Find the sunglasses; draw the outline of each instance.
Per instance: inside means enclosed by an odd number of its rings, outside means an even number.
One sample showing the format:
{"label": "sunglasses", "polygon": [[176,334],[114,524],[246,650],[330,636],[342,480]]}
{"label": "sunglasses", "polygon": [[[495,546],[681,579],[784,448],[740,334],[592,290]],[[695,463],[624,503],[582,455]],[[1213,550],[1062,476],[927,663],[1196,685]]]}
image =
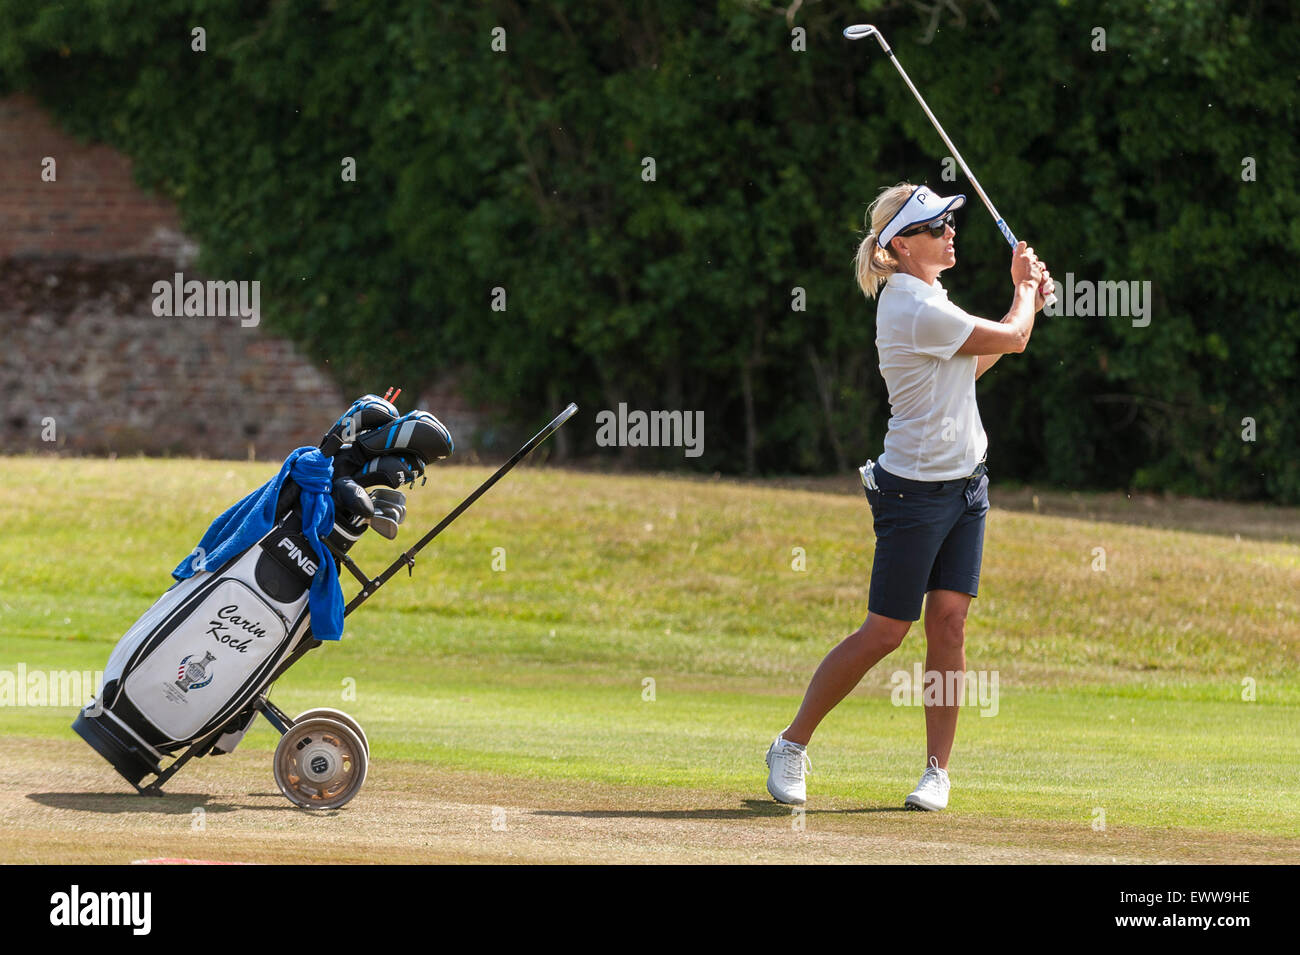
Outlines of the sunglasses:
{"label": "sunglasses", "polygon": [[941,238],[945,233],[947,227],[951,225],[955,232],[955,222],[954,213],[950,212],[935,220],[899,233],[900,236],[908,237],[926,232],[933,238]]}

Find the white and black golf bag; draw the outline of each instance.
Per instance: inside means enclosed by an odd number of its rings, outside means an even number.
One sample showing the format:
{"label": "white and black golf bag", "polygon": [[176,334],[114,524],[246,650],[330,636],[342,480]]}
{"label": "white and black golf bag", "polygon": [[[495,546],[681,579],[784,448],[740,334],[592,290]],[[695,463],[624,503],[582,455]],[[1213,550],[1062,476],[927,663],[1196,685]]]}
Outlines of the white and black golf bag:
{"label": "white and black golf bag", "polygon": [[[288,476],[279,491],[273,528],[251,546],[215,567],[204,567],[202,554],[194,554],[196,573],[169,588],[120,640],[105,667],[102,692],[78,716],[72,728],[140,792],[143,778],[154,774],[153,792],[189,757],[231,752],[260,711],[284,732],[294,724],[265,700],[267,686],[306,650],[319,645],[310,631],[309,587],[321,567],[302,529],[301,488]],[[324,436],[319,450],[333,461],[334,527],[324,540],[340,571],[345,566],[367,584],[346,552],[369,527],[392,539],[405,515],[405,496],[397,489],[423,475],[428,464],[453,452],[452,435],[433,415],[420,411],[401,415],[388,400],[369,394],[355,403]],[[185,750],[165,773],[160,762]],[[321,768],[333,756],[327,751],[314,757]]]}

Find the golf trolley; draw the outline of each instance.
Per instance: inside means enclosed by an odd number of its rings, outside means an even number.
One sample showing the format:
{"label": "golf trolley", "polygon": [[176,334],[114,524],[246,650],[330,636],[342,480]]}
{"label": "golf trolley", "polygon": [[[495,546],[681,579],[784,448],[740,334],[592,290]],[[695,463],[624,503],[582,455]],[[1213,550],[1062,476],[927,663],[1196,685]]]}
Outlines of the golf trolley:
{"label": "golf trolley", "polygon": [[[100,695],[81,711],[71,727],[142,795],[163,796],[163,787],[191,758],[231,753],[260,713],[282,734],[273,758],[273,775],[280,790],[292,803],[307,809],[337,809],[353,799],[365,780],[369,758],[369,742],[360,725],[343,711],[313,708],[292,718],[268,699],[271,686],[300,658],[323,643],[312,634],[309,608],[311,583],[322,569],[305,530],[315,513],[291,473],[289,459],[277,495],[266,503],[275,510],[271,530],[211,570],[200,547],[190,570],[141,617],[116,645],[106,666]],[[341,611],[346,618],[403,567],[413,570],[416,555],[499,480],[578,411],[572,403],[433,528],[374,579],[363,572],[347,552],[369,527],[391,540],[405,516],[405,497],[397,488],[423,476],[427,465],[452,453],[451,433],[434,417],[423,410],[400,415],[388,399],[367,395],[353,404],[324,437],[318,451],[331,462],[329,498],[334,504],[334,525],[318,539],[333,558],[340,575],[345,567],[362,587]]]}

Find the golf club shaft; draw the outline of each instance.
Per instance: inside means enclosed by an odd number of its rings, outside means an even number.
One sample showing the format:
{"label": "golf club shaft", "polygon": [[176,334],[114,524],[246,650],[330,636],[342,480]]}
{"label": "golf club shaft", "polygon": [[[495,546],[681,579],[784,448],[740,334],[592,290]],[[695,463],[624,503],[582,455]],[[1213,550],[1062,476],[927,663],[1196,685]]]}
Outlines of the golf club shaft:
{"label": "golf club shaft", "polygon": [[413,566],[415,555],[427,545],[506,474],[569,419],[578,410],[576,404],[570,403],[567,408],[520,448],[510,459],[408,550],[402,554],[378,577],[353,598],[345,607],[344,616],[350,614],[354,609],[371,596],[403,566]]}
{"label": "golf club shaft", "polygon": [[[870,24],[850,26],[843,31],[846,38],[853,40],[875,36],[935,129],[968,179],[1010,246],[1014,249],[1018,240],[997,211],[961,155],[902,66],[900,61],[879,30]],[[1045,305],[1055,305],[1056,297],[1054,293],[1045,298]]]}

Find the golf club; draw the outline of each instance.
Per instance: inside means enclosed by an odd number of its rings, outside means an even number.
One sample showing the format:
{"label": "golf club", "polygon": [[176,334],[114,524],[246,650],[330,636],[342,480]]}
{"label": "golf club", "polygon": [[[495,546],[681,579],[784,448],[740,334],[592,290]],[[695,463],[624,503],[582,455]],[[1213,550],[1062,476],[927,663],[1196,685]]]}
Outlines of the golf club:
{"label": "golf club", "polygon": [[370,527],[389,540],[395,539],[398,528],[404,519],[406,511],[404,494],[397,490],[386,488],[376,488],[370,493],[376,513],[370,520]]}
{"label": "golf club", "polygon": [[[993,205],[953,143],[946,133],[905,71],[894,52],[878,29],[871,24],[856,24],[843,29],[843,35],[850,40],[860,40],[874,35],[938,133],[969,180],[976,192],[995,221],[998,228],[1013,249],[1017,244],[1017,239]],[[1057,300],[1054,292],[1045,298],[1044,306],[1054,306]]]}

